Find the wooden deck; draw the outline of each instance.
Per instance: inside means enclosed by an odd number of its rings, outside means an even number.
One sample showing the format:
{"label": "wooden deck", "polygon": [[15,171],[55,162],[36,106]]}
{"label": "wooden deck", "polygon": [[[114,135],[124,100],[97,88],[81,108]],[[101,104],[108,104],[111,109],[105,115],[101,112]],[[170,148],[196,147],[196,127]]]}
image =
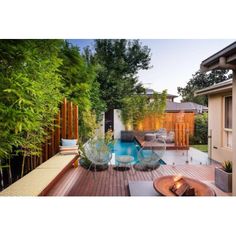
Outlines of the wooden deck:
{"label": "wooden deck", "polygon": [[[129,196],[128,185],[128,180],[135,181],[150,181],[152,180],[150,172],[138,171],[132,175],[129,172],[131,171],[117,171],[113,169],[113,165],[109,167],[109,171],[102,171],[96,173],[96,179],[94,181],[93,172],[89,172],[82,167],[80,166],[77,168],[72,168],[67,171],[57,184],[55,184],[47,194],[47,196]],[[214,181],[214,171],[215,165],[182,165],[176,166],[166,165],[162,165],[153,172],[154,178],[165,175],[173,175],[180,174],[189,177],[197,179],[201,181],[209,181],[209,183]]]}
{"label": "wooden deck", "polygon": [[[155,143],[157,142],[148,141],[148,142],[144,140],[145,139],[141,136],[135,135],[135,139],[141,147],[143,147],[148,148],[157,146],[157,147],[159,146]],[[175,143],[168,143],[164,144],[166,145],[166,150],[188,150],[189,148],[189,146],[176,146]]]}

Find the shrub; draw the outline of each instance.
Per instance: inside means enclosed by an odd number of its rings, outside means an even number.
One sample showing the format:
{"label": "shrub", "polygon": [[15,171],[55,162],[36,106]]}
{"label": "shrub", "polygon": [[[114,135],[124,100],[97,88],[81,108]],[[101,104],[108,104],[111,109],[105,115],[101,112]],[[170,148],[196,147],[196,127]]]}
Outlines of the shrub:
{"label": "shrub", "polygon": [[208,142],[208,115],[207,113],[203,113],[195,116],[194,125],[194,136],[191,136],[190,139],[190,144],[207,144]]}
{"label": "shrub", "polygon": [[223,170],[224,168],[225,172],[230,173],[232,173],[232,161],[225,161],[221,164],[223,165]]}

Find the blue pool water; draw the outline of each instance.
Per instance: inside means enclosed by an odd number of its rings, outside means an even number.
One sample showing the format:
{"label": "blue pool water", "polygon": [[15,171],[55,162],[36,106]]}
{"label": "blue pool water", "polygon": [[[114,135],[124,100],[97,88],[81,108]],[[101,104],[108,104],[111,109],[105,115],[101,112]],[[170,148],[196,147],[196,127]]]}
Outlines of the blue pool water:
{"label": "blue pool water", "polygon": [[[130,142],[123,142],[120,140],[115,140],[115,142],[112,148],[112,152],[113,152],[115,156],[128,155],[132,156],[134,157],[134,161],[133,164],[137,163],[138,161],[138,151],[139,151],[141,147],[140,146],[136,141]],[[159,160],[160,164],[166,164],[163,160]]]}

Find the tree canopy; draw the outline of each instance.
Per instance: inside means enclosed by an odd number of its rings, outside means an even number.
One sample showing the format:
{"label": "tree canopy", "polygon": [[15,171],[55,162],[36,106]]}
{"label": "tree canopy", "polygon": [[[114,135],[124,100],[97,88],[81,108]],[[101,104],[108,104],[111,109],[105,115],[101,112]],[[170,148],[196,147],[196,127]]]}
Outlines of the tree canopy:
{"label": "tree canopy", "polygon": [[41,144],[44,142],[53,126],[55,116],[58,112],[63,96],[79,105],[79,127],[80,137],[83,141],[92,136],[103,111],[114,108],[120,108],[123,103],[123,98],[140,93],[143,93],[144,89],[138,80],[137,75],[140,69],[149,69],[151,56],[149,47],[144,46],[137,40],[96,40],[94,51],[89,48],[85,48],[82,53],[78,47],[65,40],[0,40],[0,152],[0,158],[4,158],[10,156],[14,147],[23,151],[25,155],[40,155]]}
{"label": "tree canopy", "polygon": [[108,109],[121,108],[122,104],[122,99],[132,94],[145,92],[142,85],[138,80],[137,74],[139,70],[146,70],[150,68],[150,62],[151,58],[150,49],[146,46],[142,46],[139,40],[135,40],[115,39],[117,40],[105,39],[107,40],[101,39],[103,40],[95,40],[95,48],[94,59],[101,67],[100,71],[99,71],[97,76],[97,80],[100,84],[101,88],[101,97],[106,103]]}
{"label": "tree canopy", "polygon": [[194,94],[195,91],[199,90],[212,85],[226,80],[232,78],[232,74],[231,73],[230,75],[228,70],[214,70],[208,73],[202,73],[199,71],[196,72],[188,82],[186,86],[182,88],[183,87],[178,87],[178,92],[182,97],[182,101],[185,102],[193,102],[207,106],[208,102],[208,100],[207,96],[199,96],[195,97]]}
{"label": "tree canopy", "polygon": [[106,110],[105,103],[100,97],[100,85],[97,80],[97,72],[99,68],[97,64],[90,61],[89,55],[80,53],[80,49],[76,46],[72,45],[67,42],[65,42],[60,53],[60,58],[62,59],[62,63],[60,67],[60,72],[62,79],[62,93],[68,98],[72,101],[79,106],[79,126],[80,138],[84,140],[90,137],[96,127],[96,122],[100,120],[101,113]]}
{"label": "tree canopy", "polygon": [[141,94],[136,94],[125,97],[122,101],[122,105],[121,116],[124,123],[127,127],[130,126],[136,129],[140,121],[141,121],[148,115],[153,115],[161,117],[165,111],[166,106],[166,102],[167,92],[165,89],[162,93],[154,93],[151,99],[149,99],[145,93]]}

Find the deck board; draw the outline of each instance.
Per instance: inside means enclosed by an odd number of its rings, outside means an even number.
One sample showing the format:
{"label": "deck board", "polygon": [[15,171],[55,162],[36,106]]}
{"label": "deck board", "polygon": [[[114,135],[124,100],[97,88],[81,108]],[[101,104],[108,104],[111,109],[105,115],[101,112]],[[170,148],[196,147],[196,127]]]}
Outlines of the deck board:
{"label": "deck board", "polygon": [[[150,181],[152,180],[150,172],[140,171],[136,171],[134,175],[128,173],[131,171],[119,171],[115,170],[112,165],[109,168],[109,170],[96,172],[96,181],[94,179],[92,171],[89,172],[80,166],[77,168],[72,168],[67,171],[62,177],[59,182],[55,184],[47,194],[49,196],[129,196],[128,187],[128,181]],[[155,179],[156,178],[165,175],[175,175],[179,174],[188,177],[197,179],[201,181],[207,181],[214,182],[214,169],[216,165],[212,164],[213,165],[175,165],[177,166],[169,165],[162,165],[157,169],[153,171],[153,175]]]}

